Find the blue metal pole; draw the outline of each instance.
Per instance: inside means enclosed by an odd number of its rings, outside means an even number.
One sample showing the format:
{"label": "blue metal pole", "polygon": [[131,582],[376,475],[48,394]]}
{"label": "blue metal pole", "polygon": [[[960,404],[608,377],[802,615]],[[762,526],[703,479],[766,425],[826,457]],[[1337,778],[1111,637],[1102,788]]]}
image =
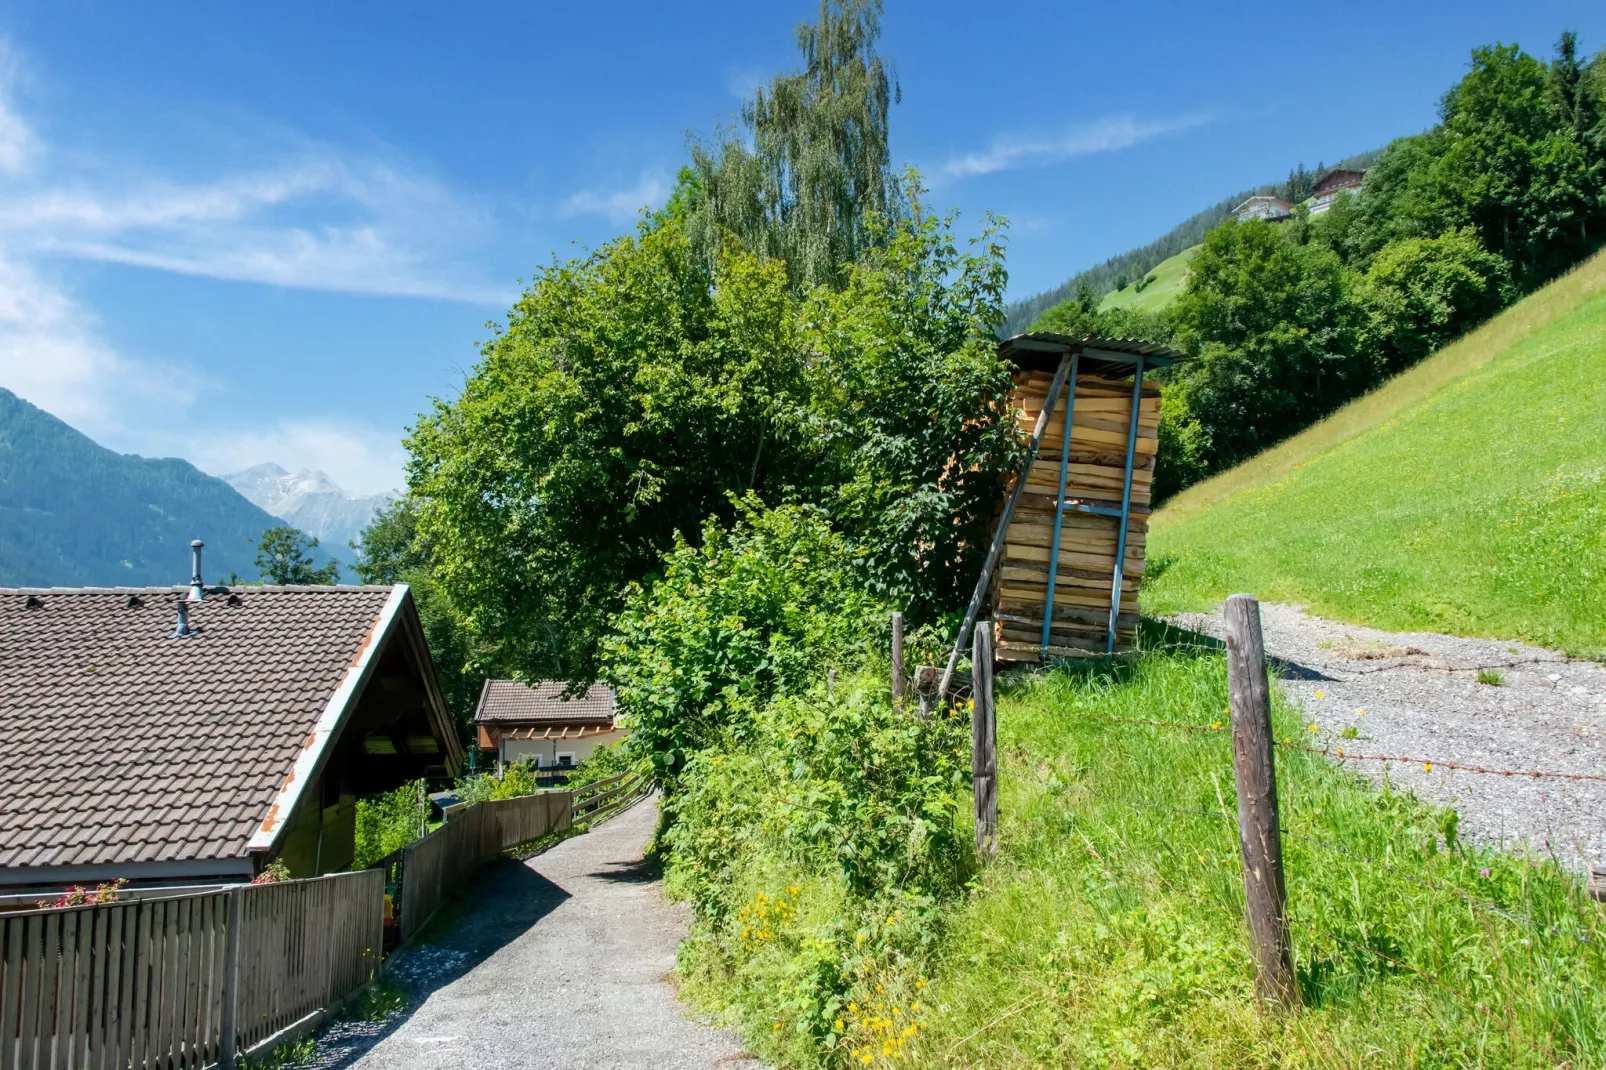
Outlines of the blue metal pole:
{"label": "blue metal pole", "polygon": [[1061,542],[1062,523],[1065,510],[1065,499],[1075,394],[1077,383],[1079,358],[1078,354],[1073,355],[1068,379],[1061,461],[1056,502],[1055,521],[1045,598],[1040,661],[1047,662],[1057,575],[1058,555]]}
{"label": "blue metal pole", "polygon": [[1144,359],[1141,355],[1136,358],[1124,478],[1117,545],[1112,581],[1112,598],[1108,627],[1107,654],[1114,655],[1117,627],[1121,598],[1121,589],[1130,513],[1130,504],[1134,465],[1135,447],[1139,422]]}

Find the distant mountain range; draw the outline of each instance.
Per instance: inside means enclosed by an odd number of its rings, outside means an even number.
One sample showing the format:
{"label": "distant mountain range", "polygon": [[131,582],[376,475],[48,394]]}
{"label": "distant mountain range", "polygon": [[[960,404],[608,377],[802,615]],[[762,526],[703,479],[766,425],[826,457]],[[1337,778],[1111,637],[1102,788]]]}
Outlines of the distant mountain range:
{"label": "distant mountain range", "polygon": [[342,561],[350,561],[353,555],[350,547],[378,511],[393,500],[387,495],[360,496],[348,494],[322,471],[306,470],[292,474],[279,465],[269,462],[221,477],[249,501],[294,527],[320,540],[320,548]]}
{"label": "distant mountain range", "polygon": [[7,390],[0,388],[0,586],[142,586],[186,583],[190,576],[190,541],[198,537],[206,542],[202,577],[208,582],[226,582],[234,572],[242,580],[257,580],[256,545],[265,529],[283,523],[226,483],[179,459],[158,459],[115,453]]}

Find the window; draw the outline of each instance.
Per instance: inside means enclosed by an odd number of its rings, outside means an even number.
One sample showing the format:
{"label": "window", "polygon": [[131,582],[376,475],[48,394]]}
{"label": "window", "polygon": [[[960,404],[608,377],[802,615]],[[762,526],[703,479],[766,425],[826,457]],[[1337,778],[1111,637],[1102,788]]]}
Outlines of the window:
{"label": "window", "polygon": [[560,768],[572,768],[576,765],[575,758],[575,754],[572,752],[558,752],[556,755],[556,765]]}

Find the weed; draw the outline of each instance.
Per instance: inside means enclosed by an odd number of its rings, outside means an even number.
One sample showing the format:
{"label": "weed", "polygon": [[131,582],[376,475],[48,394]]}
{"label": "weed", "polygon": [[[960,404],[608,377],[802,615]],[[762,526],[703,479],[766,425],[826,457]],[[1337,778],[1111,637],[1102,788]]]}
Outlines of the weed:
{"label": "weed", "polygon": [[1503,685],[1503,675],[1499,670],[1488,668],[1484,668],[1477,671],[1477,682],[1482,685],[1494,686],[1498,687]]}

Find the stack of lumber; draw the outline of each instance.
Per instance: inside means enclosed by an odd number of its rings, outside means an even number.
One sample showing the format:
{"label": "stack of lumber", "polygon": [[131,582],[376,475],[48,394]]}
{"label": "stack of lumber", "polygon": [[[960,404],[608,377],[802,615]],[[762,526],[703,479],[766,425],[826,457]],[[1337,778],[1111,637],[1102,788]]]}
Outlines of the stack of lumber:
{"label": "stack of lumber", "polygon": [[[1061,462],[1066,398],[1060,395],[1006,537],[1004,552],[994,580],[991,603],[997,654],[1001,660],[1038,661],[1042,650],[1042,631]],[[1119,520],[1067,510],[1062,522],[1048,654],[1053,657],[1085,657],[1105,654]],[[1131,414],[1131,378],[1124,383],[1083,374],[1076,385],[1065,494],[1067,502],[1120,509]],[[1159,384],[1145,383],[1141,395],[1117,639],[1118,650],[1133,645],[1138,621],[1137,588],[1144,570],[1145,540],[1156,451],[1160,400]],[[1017,411],[1023,439],[1030,438],[1053,378],[1046,370],[1017,372],[1011,401]]]}

